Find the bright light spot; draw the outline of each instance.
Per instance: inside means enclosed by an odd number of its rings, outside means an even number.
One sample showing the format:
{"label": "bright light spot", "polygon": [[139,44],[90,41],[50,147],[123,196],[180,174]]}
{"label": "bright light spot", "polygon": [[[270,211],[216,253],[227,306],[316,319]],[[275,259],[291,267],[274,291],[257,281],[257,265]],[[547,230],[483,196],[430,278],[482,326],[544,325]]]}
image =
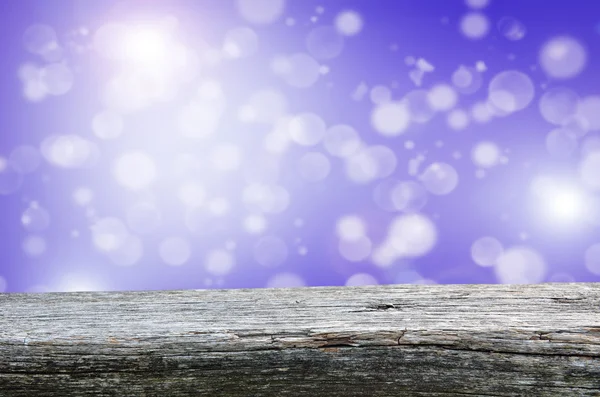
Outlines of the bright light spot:
{"label": "bright light spot", "polygon": [[587,53],[582,44],[573,38],[566,36],[560,36],[549,40],[543,46],[539,55],[539,61],[544,71],[549,77],[557,79],[568,79],[580,74],[585,67],[587,62]]}
{"label": "bright light spot", "polygon": [[492,237],[482,237],[474,242],[471,247],[471,256],[474,262],[480,266],[487,267],[494,266],[499,257],[503,254],[504,250],[503,245],[496,239]]}
{"label": "bright light spot", "polygon": [[144,189],[151,185],[155,180],[157,171],[155,164],[151,157],[144,153],[136,151],[124,154],[119,157],[114,164],[113,171],[117,181],[121,185],[126,188],[136,191]]}
{"label": "bright light spot", "polygon": [[427,95],[427,98],[432,109],[439,111],[447,111],[452,109],[456,104],[458,100],[458,96],[456,92],[450,85],[444,84],[438,84],[430,89]]}
{"label": "bright light spot", "polygon": [[355,11],[349,10],[340,12],[335,19],[335,26],[339,33],[345,36],[352,36],[358,34],[362,29],[363,25],[363,21],[361,15]]}
{"label": "bright light spot", "polygon": [[410,123],[411,116],[405,102],[388,102],[375,107],[371,115],[371,123],[374,129],[381,134],[387,136],[396,136],[401,134],[406,130]]}
{"label": "bright light spot", "polygon": [[542,282],[546,275],[547,267],[543,257],[536,251],[530,248],[521,246],[517,246],[508,249],[501,255],[497,258],[494,270],[498,281],[503,284],[537,284]]}
{"label": "bright light spot", "polygon": [[472,151],[472,159],[475,165],[485,168],[490,168],[498,164],[501,156],[501,152],[499,148],[495,143],[491,142],[481,142],[476,144]]}
{"label": "bright light spot", "polygon": [[437,230],[434,223],[430,219],[424,215],[415,213],[400,216],[394,219],[389,229],[388,236],[388,242],[397,254],[399,256],[415,257],[424,255],[431,251],[437,242]]}
{"label": "bright light spot", "polygon": [[149,26],[136,26],[129,28],[124,36],[119,39],[122,47],[122,53],[125,58],[130,61],[146,65],[154,65],[161,62],[164,62],[164,58],[168,56],[168,47],[170,43],[164,31],[158,26],[147,25]]}
{"label": "bright light spot", "polygon": [[562,222],[573,222],[579,220],[588,215],[589,210],[586,196],[578,189],[567,184],[560,183],[548,177],[538,177],[533,182],[531,186],[532,191],[538,201],[536,205],[543,211],[543,216],[547,219]]}
{"label": "bright light spot", "polygon": [[488,18],[484,14],[477,12],[470,12],[465,15],[461,20],[460,25],[460,30],[464,36],[470,39],[480,39],[487,35],[490,28],[490,24]]}
{"label": "bright light spot", "polygon": [[179,266],[184,264],[191,258],[191,245],[187,239],[180,237],[170,237],[163,240],[159,245],[159,254],[164,263],[171,266]]}
{"label": "bright light spot", "polygon": [[571,220],[580,216],[583,208],[583,202],[579,193],[575,191],[564,191],[562,192],[558,192],[547,204],[549,214],[557,218]]}
{"label": "bright light spot", "polygon": [[232,253],[226,250],[222,249],[213,250],[207,254],[204,267],[208,273],[214,276],[224,276],[231,273],[231,272],[235,266],[235,258]]}
{"label": "bright light spot", "polygon": [[356,241],[360,239],[366,235],[366,226],[364,222],[360,217],[353,215],[348,215],[339,219],[336,225],[336,232],[340,239],[348,241]]}

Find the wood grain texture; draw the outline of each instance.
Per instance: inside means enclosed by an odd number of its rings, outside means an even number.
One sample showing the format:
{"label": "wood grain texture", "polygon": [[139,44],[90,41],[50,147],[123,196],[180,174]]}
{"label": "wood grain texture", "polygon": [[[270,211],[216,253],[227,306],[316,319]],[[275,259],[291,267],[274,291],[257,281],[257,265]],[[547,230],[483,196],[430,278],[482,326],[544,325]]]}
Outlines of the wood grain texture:
{"label": "wood grain texture", "polygon": [[574,284],[506,285],[392,285],[361,287],[314,287],[310,288],[18,294],[0,294],[0,396],[118,396],[122,397],[155,396],[173,397],[186,396],[383,396],[600,396],[600,284]]}

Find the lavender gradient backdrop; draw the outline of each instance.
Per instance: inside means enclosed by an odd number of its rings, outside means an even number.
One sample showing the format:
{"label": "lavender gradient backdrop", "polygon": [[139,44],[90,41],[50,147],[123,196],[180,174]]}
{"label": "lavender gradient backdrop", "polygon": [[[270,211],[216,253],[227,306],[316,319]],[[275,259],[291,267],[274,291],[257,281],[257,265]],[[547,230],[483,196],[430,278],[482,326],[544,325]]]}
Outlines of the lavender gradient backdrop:
{"label": "lavender gradient backdrop", "polygon": [[[593,281],[600,279],[600,121],[600,4],[594,1],[496,0],[255,0],[249,12],[243,6],[253,0],[95,1],[75,0],[1,1],[0,48],[0,160],[0,292],[214,288],[412,283],[467,283]],[[159,99],[122,86],[162,62],[176,49],[183,60],[166,79],[171,95]],[[348,125],[360,134],[361,148],[378,147],[374,152],[357,150],[343,158],[334,154],[331,126]],[[519,71],[534,85],[530,99],[525,85],[508,75],[503,91],[489,86],[504,71]],[[160,224],[131,213],[144,201],[160,212]],[[164,47],[153,48],[152,26],[160,26],[174,33]],[[119,157],[132,151],[145,153],[141,166],[137,158],[118,166]],[[98,38],[103,25],[124,23],[115,35]],[[437,168],[431,164],[448,164],[458,175],[458,184]],[[149,35],[130,40],[127,34],[140,23]],[[201,124],[214,122],[211,113],[223,111],[214,130]],[[481,80],[481,87],[464,87],[464,79]],[[290,57],[300,52],[306,63],[294,64]],[[141,91],[153,85],[152,76],[138,87]],[[110,58],[112,45],[126,51]],[[268,92],[254,104],[250,103],[257,92]],[[432,88],[442,84],[445,89],[434,96]],[[192,136],[200,130],[212,130],[205,136]],[[117,86],[107,95],[107,85]]]}

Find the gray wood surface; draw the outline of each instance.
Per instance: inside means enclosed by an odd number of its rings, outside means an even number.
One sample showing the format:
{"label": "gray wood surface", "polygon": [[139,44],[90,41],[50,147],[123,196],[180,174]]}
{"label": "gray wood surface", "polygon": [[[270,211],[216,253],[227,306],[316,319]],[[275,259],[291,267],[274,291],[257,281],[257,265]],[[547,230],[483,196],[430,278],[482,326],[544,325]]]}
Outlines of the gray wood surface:
{"label": "gray wood surface", "polygon": [[314,287],[310,288],[18,294],[0,294],[0,396],[115,396],[126,397],[149,396],[341,396],[600,396],[600,284],[574,284],[506,285],[394,285],[359,287]]}

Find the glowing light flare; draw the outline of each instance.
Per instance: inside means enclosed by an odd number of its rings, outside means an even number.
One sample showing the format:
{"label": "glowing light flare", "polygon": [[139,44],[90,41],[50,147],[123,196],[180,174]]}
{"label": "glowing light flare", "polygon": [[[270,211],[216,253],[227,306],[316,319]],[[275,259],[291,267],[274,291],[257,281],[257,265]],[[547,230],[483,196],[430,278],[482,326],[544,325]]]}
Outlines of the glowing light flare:
{"label": "glowing light flare", "polygon": [[554,222],[567,223],[572,223],[583,220],[590,212],[590,208],[588,199],[584,192],[575,186],[560,182],[548,177],[538,177],[531,185],[532,192],[536,199],[536,207],[539,208],[544,218]]}
{"label": "glowing light flare", "polygon": [[93,47],[99,55],[112,61],[118,66],[117,72],[107,83],[104,88],[103,101],[106,108],[125,112],[130,112],[146,107],[155,100],[166,101],[173,99],[182,82],[188,82],[197,75],[199,68],[199,58],[197,54],[175,39],[173,17],[160,20],[108,23],[100,27],[94,34]]}
{"label": "glowing light flare", "polygon": [[150,25],[134,26],[129,28],[119,42],[121,49],[121,55],[127,60],[139,64],[150,65],[160,63],[167,55],[170,40],[165,31],[158,26]]}
{"label": "glowing light flare", "polygon": [[549,207],[555,215],[564,218],[571,218],[576,217],[579,215],[582,204],[581,198],[576,192],[570,191],[562,192],[558,194],[548,203]]}

